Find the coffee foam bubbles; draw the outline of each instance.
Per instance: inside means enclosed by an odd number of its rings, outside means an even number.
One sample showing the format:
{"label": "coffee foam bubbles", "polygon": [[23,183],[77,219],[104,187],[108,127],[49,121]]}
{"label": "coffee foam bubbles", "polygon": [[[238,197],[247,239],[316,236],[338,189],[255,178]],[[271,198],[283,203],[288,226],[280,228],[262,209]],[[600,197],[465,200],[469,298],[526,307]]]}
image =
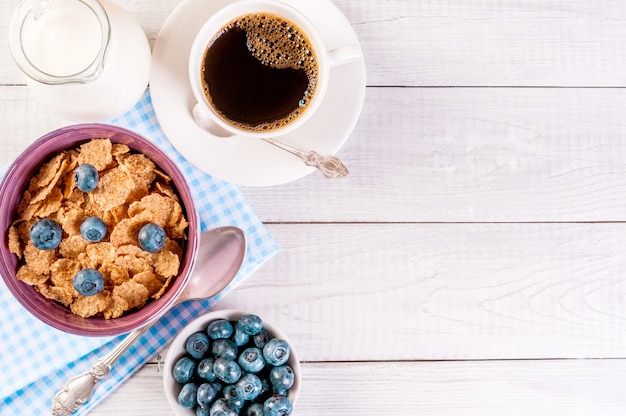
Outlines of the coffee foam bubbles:
{"label": "coffee foam bubbles", "polygon": [[274,129],[283,127],[293,122],[305,111],[316,90],[318,74],[317,57],[311,43],[303,32],[293,23],[277,14],[266,12],[258,12],[241,16],[233,20],[224,26],[220,33],[235,29],[246,31],[248,49],[253,56],[263,64],[278,69],[288,68],[305,71],[308,81],[308,87],[297,109],[284,119],[258,125],[253,128],[249,126],[239,126],[254,130]]}
{"label": "coffee foam bubbles", "polygon": [[238,27],[246,31],[248,39],[247,47],[255,57],[265,64],[278,69],[289,68],[305,70],[310,77],[316,77],[317,65],[315,53],[310,42],[297,26],[285,19],[277,15],[268,13],[256,13],[247,15],[235,20],[230,24],[234,27]]}

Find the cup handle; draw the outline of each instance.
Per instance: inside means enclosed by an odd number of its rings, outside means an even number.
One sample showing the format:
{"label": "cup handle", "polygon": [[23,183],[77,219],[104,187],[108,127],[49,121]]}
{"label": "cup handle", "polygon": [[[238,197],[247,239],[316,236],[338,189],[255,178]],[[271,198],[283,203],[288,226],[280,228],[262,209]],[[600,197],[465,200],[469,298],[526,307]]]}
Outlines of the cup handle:
{"label": "cup handle", "polygon": [[351,45],[331,50],[327,52],[329,64],[329,67],[334,67],[339,66],[352,61],[356,59],[361,57],[361,48],[357,45]]}
{"label": "cup handle", "polygon": [[220,126],[211,119],[206,113],[199,103],[196,103],[193,108],[192,113],[194,119],[199,126],[208,132],[213,135],[221,138],[225,138],[234,136],[234,134],[228,131]]}

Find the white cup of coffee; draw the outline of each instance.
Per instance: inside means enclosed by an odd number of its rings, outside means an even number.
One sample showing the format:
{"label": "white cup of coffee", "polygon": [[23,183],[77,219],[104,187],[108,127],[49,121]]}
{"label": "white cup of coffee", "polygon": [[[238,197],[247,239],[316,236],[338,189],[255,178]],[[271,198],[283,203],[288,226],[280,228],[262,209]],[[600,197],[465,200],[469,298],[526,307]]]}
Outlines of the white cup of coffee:
{"label": "white cup of coffee", "polygon": [[242,0],[222,8],[208,19],[198,33],[192,45],[189,57],[189,78],[196,103],[192,110],[194,118],[199,125],[213,135],[223,137],[238,135],[260,138],[276,137],[289,133],[301,126],[319,107],[327,88],[330,68],[358,58],[362,52],[357,44],[328,51],[314,25],[300,12],[291,6],[275,0]]}

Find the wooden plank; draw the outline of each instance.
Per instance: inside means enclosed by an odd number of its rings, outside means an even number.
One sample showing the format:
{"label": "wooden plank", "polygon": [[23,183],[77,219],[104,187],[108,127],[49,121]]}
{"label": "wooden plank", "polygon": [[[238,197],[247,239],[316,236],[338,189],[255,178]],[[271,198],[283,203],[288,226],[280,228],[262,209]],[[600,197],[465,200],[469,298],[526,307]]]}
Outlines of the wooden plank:
{"label": "wooden plank", "polygon": [[626,306],[624,302],[626,260],[623,255],[626,231],[626,224],[356,224],[285,225],[269,224],[269,228],[282,249],[276,257],[219,303],[218,307],[244,309],[261,314],[289,334],[303,361],[421,360],[567,358],[624,358],[626,349]]}
{"label": "wooden plank", "polygon": [[[362,43],[367,64],[367,76],[369,85],[441,86],[626,86],[626,26],[626,4],[618,1],[587,0],[573,2],[568,0],[495,2],[488,0],[466,1],[421,1],[399,0],[391,1],[335,0],[336,4],[346,15]],[[175,0],[119,0],[120,4],[128,9],[138,20],[152,44],[162,25],[179,1]],[[7,84],[24,83],[12,61],[8,48],[4,46],[0,50],[0,67],[7,69],[0,82]],[[11,12],[0,14],[0,33],[7,33]],[[5,10],[13,10],[19,0],[4,0]]]}
{"label": "wooden plank", "polygon": [[[626,191],[626,125],[622,119],[626,109],[626,96],[618,89],[514,89],[368,88],[364,109],[355,131],[339,154],[351,171],[350,177],[339,180],[328,180],[316,172],[288,185],[259,188],[242,188],[250,203],[265,222],[473,222],[626,221],[626,205],[622,202]],[[0,98],[8,105],[0,121],[0,164],[13,160],[26,145],[46,132],[68,123],[52,116],[34,102],[25,87],[0,87]]]}
{"label": "wooden plank", "polygon": [[246,188],[245,193],[263,219],[271,222],[324,221],[421,222],[457,221],[461,222],[554,221],[623,221],[626,217],[623,196],[626,192],[626,125],[622,119],[626,108],[626,96],[618,89],[495,89],[491,88],[445,89],[368,88],[364,108],[356,128],[339,154],[350,170],[350,176],[340,180],[328,180],[316,173],[287,185],[269,188]]}
{"label": "wooden plank", "polygon": [[0,112],[0,166],[10,163],[34,141],[39,137],[57,128],[74,123],[60,119],[52,115],[33,98],[25,86],[16,86],[8,87],[0,87],[0,101],[3,107]]}
{"label": "wooden plank", "polygon": [[348,2],[337,2],[352,23],[364,48],[368,71],[368,85],[457,86],[623,86],[626,81],[626,74],[621,70],[626,62],[626,28],[623,23],[626,13],[626,3],[597,0],[574,2],[566,0],[528,1],[519,0],[502,2],[486,0],[472,1],[374,1],[366,2],[355,0]]}
{"label": "wooden plank", "polygon": [[[392,415],[500,416],[555,415],[584,416],[601,414],[605,416],[622,415],[626,404],[626,397],[623,393],[623,375],[626,371],[626,360],[561,360],[555,361],[411,362],[355,363],[302,363],[303,388],[293,413],[299,416],[312,416],[336,414],[359,415],[385,414]],[[157,366],[153,364],[145,367],[91,412],[93,416],[119,414],[142,414],[156,416],[171,416],[173,412],[166,400]]]}

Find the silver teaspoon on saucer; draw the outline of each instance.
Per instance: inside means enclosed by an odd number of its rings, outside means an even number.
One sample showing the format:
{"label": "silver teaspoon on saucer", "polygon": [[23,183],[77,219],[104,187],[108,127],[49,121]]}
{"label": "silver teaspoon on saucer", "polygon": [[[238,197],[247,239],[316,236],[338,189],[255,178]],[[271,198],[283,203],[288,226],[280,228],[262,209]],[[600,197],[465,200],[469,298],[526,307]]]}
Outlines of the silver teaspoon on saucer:
{"label": "silver teaspoon on saucer", "polygon": [[[230,283],[237,273],[244,259],[246,250],[246,240],[243,231],[236,227],[222,227],[208,231],[200,236],[201,242],[198,247],[197,262],[182,293],[176,300],[173,305],[189,300],[198,300],[207,299],[218,293]],[[133,331],[119,344],[105,356],[95,361],[87,373],[74,377],[67,382],[63,390],[59,391],[53,400],[52,415],[69,415],[88,400],[91,396],[97,381],[108,375],[112,366],[158,319],[154,319],[146,325]]]}
{"label": "silver teaspoon on saucer", "polygon": [[316,151],[312,150],[307,151],[295,148],[271,138],[266,138],[261,140],[263,140],[296,156],[303,160],[307,166],[312,166],[319,170],[328,178],[340,178],[348,175],[348,170],[339,158],[335,156],[326,156],[318,154]]}
{"label": "silver teaspoon on saucer", "polygon": [[[314,167],[323,173],[326,178],[339,178],[347,176],[349,172],[347,168],[339,158],[335,156],[331,156],[321,155],[314,150],[303,150],[291,146],[272,138],[263,138],[262,140],[294,155],[301,159],[308,166]],[[216,137],[229,138],[232,134],[212,121],[199,104],[197,104],[193,107],[192,114],[198,125]]]}

